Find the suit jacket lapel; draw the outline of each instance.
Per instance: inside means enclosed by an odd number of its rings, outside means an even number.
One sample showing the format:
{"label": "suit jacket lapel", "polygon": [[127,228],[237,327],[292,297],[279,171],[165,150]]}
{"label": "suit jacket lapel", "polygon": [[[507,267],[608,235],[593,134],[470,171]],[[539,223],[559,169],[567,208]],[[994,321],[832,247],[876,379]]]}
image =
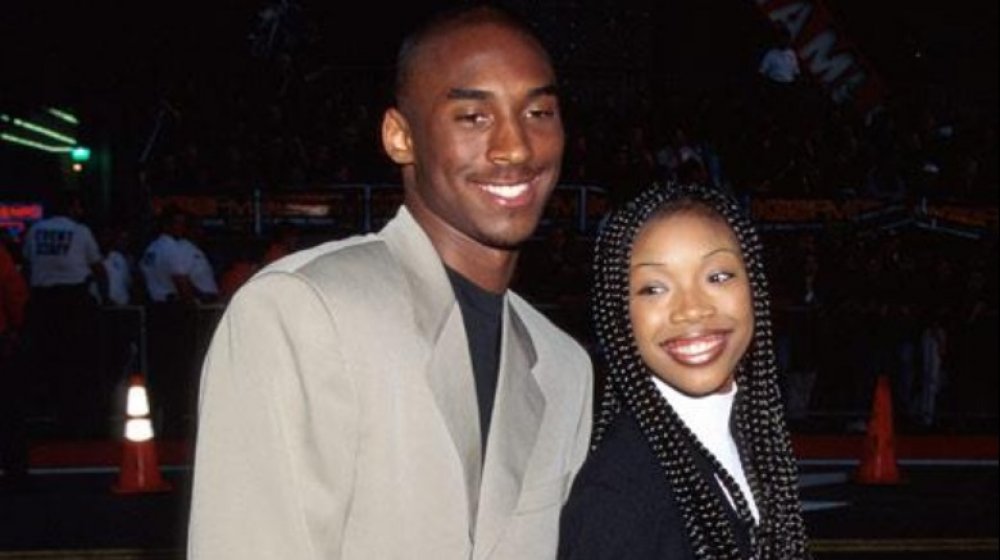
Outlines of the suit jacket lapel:
{"label": "suit jacket lapel", "polygon": [[464,324],[445,270],[429,239],[404,206],[380,234],[403,269],[413,295],[411,299],[418,331],[430,347],[431,355],[427,368],[427,382],[453,441],[458,460],[462,462],[469,499],[470,529],[475,535],[475,559],[486,558],[497,543],[519,500],[524,477],[537,437],[545,407],[544,395],[533,374],[536,357],[528,332],[511,305],[509,297],[505,299],[502,347],[499,380],[485,461],[481,458],[478,405]]}
{"label": "suit jacket lapel", "polygon": [[475,529],[471,524],[478,508],[482,459],[478,405],[464,324],[456,304],[445,324],[435,345],[426,371],[428,384],[449,431],[465,473],[466,490],[469,499],[470,531]]}
{"label": "suit jacket lapel", "polygon": [[443,265],[428,237],[405,208],[401,207],[395,218],[391,220],[381,232],[381,236],[403,269],[405,277],[410,286],[412,295],[411,300],[419,333],[428,341],[437,341],[448,317],[455,305],[454,294]]}
{"label": "suit jacket lapel", "polygon": [[506,298],[505,304],[500,376],[487,448],[476,528],[476,559],[486,558],[497,542],[516,507],[522,488],[524,476],[536,441],[545,407],[544,395],[533,374],[536,357],[528,332],[510,305],[510,298]]}
{"label": "suit jacket lapel", "polygon": [[395,218],[382,230],[381,235],[403,269],[412,293],[411,301],[418,331],[429,348],[430,358],[426,366],[427,383],[453,442],[457,457],[463,468],[468,499],[470,531],[478,505],[482,459],[479,415],[474,378],[463,321],[444,267],[427,236],[403,206]]}

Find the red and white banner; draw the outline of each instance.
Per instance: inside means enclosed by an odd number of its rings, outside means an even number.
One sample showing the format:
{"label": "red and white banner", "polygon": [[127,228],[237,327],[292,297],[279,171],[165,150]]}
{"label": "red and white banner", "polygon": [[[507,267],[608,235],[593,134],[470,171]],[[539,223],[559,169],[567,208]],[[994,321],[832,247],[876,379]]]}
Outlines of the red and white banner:
{"label": "red and white banner", "polygon": [[865,115],[880,106],[885,93],[885,86],[860,52],[837,27],[833,17],[820,0],[753,0],[757,6],[774,24],[783,26],[791,34],[793,47],[797,53],[804,73],[809,75],[826,90],[830,97],[838,104],[851,104]]}

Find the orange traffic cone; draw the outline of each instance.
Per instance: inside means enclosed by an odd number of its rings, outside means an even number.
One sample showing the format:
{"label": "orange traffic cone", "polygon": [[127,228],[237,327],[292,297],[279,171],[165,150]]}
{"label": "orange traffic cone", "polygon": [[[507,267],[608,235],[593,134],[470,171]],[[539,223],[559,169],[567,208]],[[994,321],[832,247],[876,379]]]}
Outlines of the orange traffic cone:
{"label": "orange traffic cone", "polygon": [[125,432],[120,471],[118,482],[112,487],[112,491],[119,494],[165,492],[171,490],[172,486],[162,478],[158,464],[157,452],[155,444],[148,397],[143,376],[137,373],[131,376],[127,395]]}
{"label": "orange traffic cone", "polygon": [[872,405],[872,409],[859,467],[855,475],[855,481],[862,484],[898,484],[901,480],[896,459],[896,453],[890,385],[888,377],[883,375],[878,378]]}

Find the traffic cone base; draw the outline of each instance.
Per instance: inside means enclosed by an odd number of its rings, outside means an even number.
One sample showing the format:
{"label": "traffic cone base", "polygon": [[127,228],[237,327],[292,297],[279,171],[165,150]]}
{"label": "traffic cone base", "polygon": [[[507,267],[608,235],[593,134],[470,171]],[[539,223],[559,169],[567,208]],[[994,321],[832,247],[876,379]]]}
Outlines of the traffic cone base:
{"label": "traffic cone base", "polygon": [[123,453],[118,482],[112,486],[112,491],[117,494],[149,493],[166,492],[172,490],[172,486],[162,478],[158,465],[158,461],[155,443],[151,440],[144,442],[126,442]]}

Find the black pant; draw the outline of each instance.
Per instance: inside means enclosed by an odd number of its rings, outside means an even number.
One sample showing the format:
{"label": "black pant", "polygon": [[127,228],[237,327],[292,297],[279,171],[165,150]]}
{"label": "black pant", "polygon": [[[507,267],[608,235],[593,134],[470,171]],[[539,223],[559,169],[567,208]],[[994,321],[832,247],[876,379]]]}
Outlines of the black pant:
{"label": "black pant", "polygon": [[28,302],[24,335],[25,353],[24,372],[35,379],[40,390],[38,407],[51,413],[55,419],[55,437],[104,437],[109,413],[107,406],[109,395],[103,394],[98,367],[98,306],[88,292],[85,284],[33,288]]}

